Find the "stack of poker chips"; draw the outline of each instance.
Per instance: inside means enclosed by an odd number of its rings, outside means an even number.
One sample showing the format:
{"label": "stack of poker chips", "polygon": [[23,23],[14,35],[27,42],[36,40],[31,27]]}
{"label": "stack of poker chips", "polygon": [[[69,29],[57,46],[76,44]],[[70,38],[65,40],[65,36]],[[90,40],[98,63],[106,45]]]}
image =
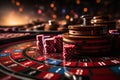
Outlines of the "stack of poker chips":
{"label": "stack of poker chips", "polygon": [[48,38],[46,39],[45,40],[45,44],[44,44],[46,52],[47,53],[55,53],[56,49],[55,51],[55,43],[54,38]]}
{"label": "stack of poker chips", "polygon": [[54,36],[55,40],[55,45],[56,53],[62,53],[63,49],[63,40],[61,35],[57,35],[59,36]]}
{"label": "stack of poker chips", "polygon": [[37,48],[42,55],[44,52],[44,45],[43,47],[44,42],[43,44],[44,39],[44,35],[37,35],[36,38],[37,41],[36,42]]}
{"label": "stack of poker chips", "polygon": [[38,50],[42,53],[48,54],[55,53],[62,53],[63,51],[63,43],[62,36],[60,35],[53,36],[51,37],[47,37],[44,35],[38,35],[36,36],[37,40],[37,46]]}
{"label": "stack of poker chips", "polygon": [[70,44],[65,44],[63,47],[63,57],[65,60],[69,60],[74,58],[75,46],[76,45]]}

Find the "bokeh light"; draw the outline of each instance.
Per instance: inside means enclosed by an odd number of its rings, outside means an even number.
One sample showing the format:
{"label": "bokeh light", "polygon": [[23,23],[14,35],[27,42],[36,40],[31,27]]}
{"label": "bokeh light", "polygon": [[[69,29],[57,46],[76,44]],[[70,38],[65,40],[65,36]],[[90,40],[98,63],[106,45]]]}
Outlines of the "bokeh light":
{"label": "bokeh light", "polygon": [[65,18],[67,19],[70,19],[70,16],[68,15],[67,14]]}
{"label": "bokeh light", "polygon": [[55,15],[54,13],[52,16],[53,19],[56,19],[57,17],[56,13]]}
{"label": "bokeh light", "polygon": [[23,12],[23,8],[21,6],[19,9],[19,12]]}
{"label": "bokeh light", "polygon": [[79,17],[78,14],[74,14],[74,18],[77,19]]}
{"label": "bokeh light", "polygon": [[80,0],[76,0],[76,4],[80,4]]}
{"label": "bokeh light", "polygon": [[100,0],[96,0],[96,3],[100,3],[102,1]]}
{"label": "bokeh light", "polygon": [[[37,18],[41,18],[43,20],[56,19],[60,20],[61,19],[70,19],[70,17],[77,18],[82,15],[86,14],[93,15],[111,15],[109,16],[115,15],[115,17],[119,17],[119,9],[118,11],[119,3],[118,4],[116,0],[64,0],[66,1],[62,0],[46,0],[48,1],[44,0],[28,0],[30,1],[24,0],[2,0],[0,4],[1,4],[0,11],[0,25],[3,24],[2,17],[6,17],[6,14],[10,15],[9,14],[13,9],[16,12],[21,14],[22,16],[27,15],[33,18],[30,18],[31,20]],[[103,7],[100,7],[101,6]],[[53,15],[54,14],[56,15]]]}
{"label": "bokeh light", "polygon": [[16,6],[20,6],[20,2],[16,2]]}
{"label": "bokeh light", "polygon": [[55,6],[54,3],[51,3],[50,6],[52,8]]}
{"label": "bokeh light", "polygon": [[11,1],[14,5],[15,1],[15,0],[11,0]]}
{"label": "bokeh light", "polygon": [[62,13],[66,13],[66,9],[63,8],[62,11]]}
{"label": "bokeh light", "polygon": [[2,18],[0,26],[1,25],[9,26],[18,25],[22,25],[27,24],[29,20],[29,16],[28,15],[24,15],[14,11],[9,11],[6,15],[5,13],[3,17]]}
{"label": "bokeh light", "polygon": [[86,8],[83,8],[84,13],[85,12],[88,12],[88,8],[84,7]]}
{"label": "bokeh light", "polygon": [[43,13],[42,12],[41,8],[40,10],[39,8],[37,12],[39,13],[37,14],[39,14]]}

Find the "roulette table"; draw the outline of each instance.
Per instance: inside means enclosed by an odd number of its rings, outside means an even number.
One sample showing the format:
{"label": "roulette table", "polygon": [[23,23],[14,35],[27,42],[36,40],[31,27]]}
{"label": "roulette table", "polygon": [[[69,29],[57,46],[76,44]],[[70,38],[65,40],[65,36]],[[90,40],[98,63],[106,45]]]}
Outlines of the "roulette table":
{"label": "roulette table", "polygon": [[[29,35],[29,37],[21,39],[14,39],[16,40],[6,43],[0,45],[0,80],[22,80],[20,79],[29,80],[119,80],[120,78],[120,56],[118,55],[114,55],[114,51],[112,56],[93,56],[80,56],[79,59],[70,59],[66,61],[63,59],[62,54],[63,53],[54,53],[45,55],[41,53],[40,52],[37,48],[36,41],[36,35],[32,36]],[[43,34],[45,35],[54,36],[58,34],[56,34]],[[60,33],[59,35],[61,35]],[[5,40],[7,40],[6,38]]]}
{"label": "roulette table", "polygon": [[120,14],[120,10],[118,10],[120,6],[120,1],[116,0],[1,0],[0,5],[0,80],[120,80]]}

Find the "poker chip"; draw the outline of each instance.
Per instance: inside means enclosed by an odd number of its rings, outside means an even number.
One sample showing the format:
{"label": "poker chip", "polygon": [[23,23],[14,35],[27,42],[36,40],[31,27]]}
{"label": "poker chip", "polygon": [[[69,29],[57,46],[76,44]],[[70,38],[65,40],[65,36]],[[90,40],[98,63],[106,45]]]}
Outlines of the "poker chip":
{"label": "poker chip", "polygon": [[73,59],[74,57],[75,45],[69,44],[65,44],[63,47],[63,57],[67,60]]}
{"label": "poker chip", "polygon": [[54,36],[55,40],[55,45],[56,53],[62,53],[63,51],[63,40],[61,35],[57,35],[59,36]]}
{"label": "poker chip", "polygon": [[46,52],[47,53],[49,54],[50,53],[55,53],[55,45],[54,38],[49,38],[45,39],[45,46],[44,44]]}
{"label": "poker chip", "polygon": [[48,54],[51,53],[49,54],[54,53],[62,53],[63,49],[63,40],[61,35],[53,35],[55,36],[51,35],[51,37],[47,35],[37,35],[36,38],[37,42],[36,40],[36,44],[39,52],[40,51],[42,53],[46,53]]}
{"label": "poker chip", "polygon": [[37,35],[36,38],[37,41],[36,42],[37,47],[38,51],[42,54],[44,53],[43,49],[44,49],[43,45],[45,45],[43,43],[44,39],[44,35]]}
{"label": "poker chip", "polygon": [[36,38],[36,40],[41,42],[41,44],[44,38],[44,35],[37,35]]}

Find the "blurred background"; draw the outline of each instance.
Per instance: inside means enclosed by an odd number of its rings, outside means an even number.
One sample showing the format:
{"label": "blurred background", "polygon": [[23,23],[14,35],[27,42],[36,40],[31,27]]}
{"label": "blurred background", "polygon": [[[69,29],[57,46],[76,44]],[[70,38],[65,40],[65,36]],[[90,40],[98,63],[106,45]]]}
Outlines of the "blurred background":
{"label": "blurred background", "polygon": [[0,25],[5,25],[3,26],[12,25],[21,25],[26,24],[32,21],[37,20],[46,21],[54,19],[55,20],[63,20],[74,19],[78,19],[81,15],[88,14],[93,16],[98,15],[106,15],[113,19],[119,19],[120,17],[120,1],[118,0],[1,0],[0,5]]}

